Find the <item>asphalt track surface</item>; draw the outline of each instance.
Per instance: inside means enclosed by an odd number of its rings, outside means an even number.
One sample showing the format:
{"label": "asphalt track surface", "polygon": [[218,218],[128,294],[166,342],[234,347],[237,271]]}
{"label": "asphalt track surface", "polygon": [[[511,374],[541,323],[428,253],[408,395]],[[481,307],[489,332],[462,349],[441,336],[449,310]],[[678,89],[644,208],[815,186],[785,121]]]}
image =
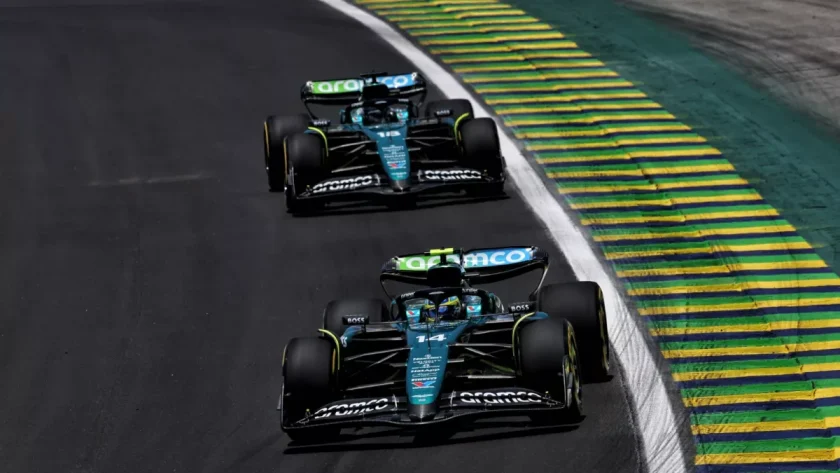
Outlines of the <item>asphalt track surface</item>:
{"label": "asphalt track surface", "polygon": [[[519,199],[433,206],[405,212],[356,211],[294,220],[284,212],[282,196],[268,193],[261,158],[261,123],[266,113],[299,110],[298,87],[307,79],[351,75],[374,67],[398,73],[411,67],[365,29],[316,2],[284,1],[257,3],[239,0],[230,4],[198,2],[77,5],[56,3],[24,6],[5,3],[0,14],[0,130],[0,304],[0,465],[8,472],[233,472],[460,471],[643,471],[620,373],[608,384],[585,386],[588,417],[578,429],[537,430],[495,424],[456,436],[445,445],[417,448],[409,437],[373,433],[350,438],[346,444],[296,448],[280,430],[275,407],[281,384],[281,350],[290,337],[312,334],[319,324],[321,307],[328,299],[356,294],[380,295],[376,274],[387,256],[438,246],[535,244],[551,250],[554,260],[548,282],[572,279],[571,272]],[[501,295],[521,299],[532,280],[505,285]]]}

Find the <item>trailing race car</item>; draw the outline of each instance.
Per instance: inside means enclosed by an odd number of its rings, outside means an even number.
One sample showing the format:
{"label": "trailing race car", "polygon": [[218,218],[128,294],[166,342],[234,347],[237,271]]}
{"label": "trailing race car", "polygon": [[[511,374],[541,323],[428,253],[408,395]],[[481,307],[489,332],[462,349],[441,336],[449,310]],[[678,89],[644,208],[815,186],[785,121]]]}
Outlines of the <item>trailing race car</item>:
{"label": "trailing race car", "polygon": [[[379,279],[387,295],[386,280],[417,284],[430,288],[391,297],[390,309],[381,299],[353,299],[333,301],[326,305],[320,337],[293,338],[283,351],[283,387],[279,405],[282,429],[296,441],[333,439],[342,427],[377,425],[415,428],[482,416],[526,415],[539,422],[557,423],[578,422],[583,414],[581,379],[605,379],[609,374],[610,352],[603,296],[597,283],[577,282],[541,286],[549,266],[548,255],[536,246],[468,250],[443,249],[391,258],[384,266]],[[496,282],[536,270],[542,270],[540,282],[526,301],[505,305],[497,295],[471,285]]]}
{"label": "trailing race car", "polygon": [[[287,207],[292,213],[326,201],[366,199],[379,196],[389,202],[412,203],[414,195],[420,193],[473,191],[484,195],[502,194],[505,178],[505,161],[501,155],[496,125],[491,118],[474,118],[470,101],[461,99],[429,102],[421,118],[419,112],[426,95],[426,81],[417,72],[389,77],[386,73],[362,74],[359,79],[309,81],[301,88],[301,98],[310,113],[290,116],[269,116],[264,124],[264,159],[271,191],[285,190]],[[338,124],[314,116],[309,104],[342,105]],[[410,97],[421,96],[419,103],[411,102]]]}

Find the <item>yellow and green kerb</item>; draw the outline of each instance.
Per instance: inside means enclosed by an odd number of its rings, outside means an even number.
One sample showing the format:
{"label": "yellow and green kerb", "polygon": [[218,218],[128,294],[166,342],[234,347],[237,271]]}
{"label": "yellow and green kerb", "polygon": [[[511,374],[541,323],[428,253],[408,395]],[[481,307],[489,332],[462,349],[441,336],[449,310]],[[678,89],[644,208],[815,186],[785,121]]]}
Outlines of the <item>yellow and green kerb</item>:
{"label": "yellow and green kerb", "polygon": [[632,84],[562,33],[521,9],[495,0],[351,0],[398,27],[457,76],[479,96],[526,146],[602,250],[672,365],[673,375],[691,416],[697,446],[696,469],[702,472],[827,472],[840,470],[840,279],[786,220],[739,174],[721,152]]}

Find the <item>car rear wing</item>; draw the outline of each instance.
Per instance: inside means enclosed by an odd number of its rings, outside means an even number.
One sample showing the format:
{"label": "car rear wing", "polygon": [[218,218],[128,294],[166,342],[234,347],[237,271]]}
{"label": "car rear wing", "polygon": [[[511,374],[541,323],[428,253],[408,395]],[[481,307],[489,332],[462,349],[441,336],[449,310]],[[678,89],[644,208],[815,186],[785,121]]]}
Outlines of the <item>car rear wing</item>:
{"label": "car rear wing", "polygon": [[389,97],[406,98],[422,95],[424,100],[427,90],[426,79],[416,72],[394,75],[390,75],[386,72],[363,74],[356,78],[309,81],[301,87],[301,100],[306,104],[339,105],[349,105],[362,99],[362,93],[366,85],[378,83],[386,85],[390,93]]}
{"label": "car rear wing", "polygon": [[479,248],[466,250],[453,248],[432,249],[423,253],[400,255],[392,258],[383,265],[379,279],[385,290],[384,281],[391,281],[422,285],[428,282],[427,273],[429,268],[440,263],[443,257],[448,262],[460,264],[465,270],[464,279],[471,284],[485,284],[505,280],[525,274],[535,270],[543,270],[540,280],[532,295],[539,291],[549,267],[549,257],[547,252],[535,246],[515,246],[511,247],[501,247]]}

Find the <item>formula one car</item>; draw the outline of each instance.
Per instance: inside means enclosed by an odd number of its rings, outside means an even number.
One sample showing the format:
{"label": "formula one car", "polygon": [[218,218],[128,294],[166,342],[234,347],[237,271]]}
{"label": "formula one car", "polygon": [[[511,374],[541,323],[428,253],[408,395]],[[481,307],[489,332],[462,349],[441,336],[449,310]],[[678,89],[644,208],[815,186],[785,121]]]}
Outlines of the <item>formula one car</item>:
{"label": "formula one car", "polygon": [[[391,299],[390,307],[378,299],[349,299],[329,302],[324,312],[322,335],[291,339],[283,353],[283,386],[279,404],[282,429],[296,442],[333,440],[342,427],[380,425],[419,430],[456,420],[469,420],[484,416],[528,416],[540,424],[579,422],[583,414],[581,379],[605,379],[609,374],[610,351],[603,296],[597,283],[575,282],[542,286],[549,264],[548,255],[536,246],[463,250],[450,248],[394,257],[383,266],[379,281]],[[501,281],[536,269],[543,270],[539,284],[526,301],[505,305],[497,295],[471,285]],[[394,296],[387,292],[386,281],[409,283],[429,288]]]}
{"label": "formula one car", "polygon": [[[427,104],[422,118],[419,112],[426,95],[426,82],[418,72],[391,76],[384,73],[363,74],[357,79],[310,81],[301,88],[301,98],[309,113],[289,116],[269,116],[264,124],[264,159],[271,191],[285,190],[287,208],[292,212],[307,210],[325,201],[362,200],[378,197],[392,203],[412,204],[417,193],[428,193],[473,191],[480,195],[495,195],[503,193],[506,165],[501,153],[496,125],[491,118],[474,118],[471,103],[464,99],[435,101]],[[338,124],[316,117],[309,104],[342,106]],[[411,102],[410,97],[421,96],[419,103]]]}

